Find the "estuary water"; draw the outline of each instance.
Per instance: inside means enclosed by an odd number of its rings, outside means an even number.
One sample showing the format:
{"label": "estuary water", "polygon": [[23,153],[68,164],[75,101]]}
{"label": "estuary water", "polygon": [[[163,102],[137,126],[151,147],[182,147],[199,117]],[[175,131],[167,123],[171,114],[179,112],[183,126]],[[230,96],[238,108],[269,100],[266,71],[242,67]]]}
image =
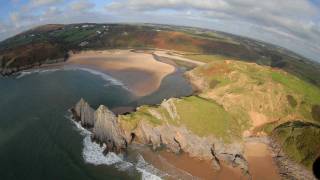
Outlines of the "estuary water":
{"label": "estuary water", "polygon": [[88,101],[93,108],[97,108],[101,103],[111,108],[134,106],[145,103],[155,104],[161,102],[165,98],[190,95],[193,91],[179,71],[169,76],[163,80],[163,85],[159,88],[166,90],[156,92],[147,97],[136,99],[121,82],[99,73],[90,72],[83,69],[73,70],[51,70],[25,73],[19,76],[0,77],[0,180],[23,180],[27,179],[34,180],[55,180],[74,179],[78,180],[95,179],[157,179],[166,176],[146,162],[141,155],[136,156],[134,160],[112,154],[102,155],[102,148],[90,141],[90,132],[82,128],[77,124],[70,120],[68,110],[82,97]]}

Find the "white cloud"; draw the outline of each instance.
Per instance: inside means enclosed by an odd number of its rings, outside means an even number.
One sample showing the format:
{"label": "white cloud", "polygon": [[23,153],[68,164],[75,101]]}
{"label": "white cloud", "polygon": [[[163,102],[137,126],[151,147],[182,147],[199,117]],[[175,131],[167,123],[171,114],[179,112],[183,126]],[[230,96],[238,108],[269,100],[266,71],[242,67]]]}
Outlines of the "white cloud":
{"label": "white cloud", "polygon": [[55,6],[51,6],[45,11],[44,12],[42,16],[41,15],[42,20],[44,18],[53,18],[57,16],[58,16],[58,15],[63,13],[63,11]]}
{"label": "white cloud", "polygon": [[70,5],[72,10],[77,11],[87,11],[92,10],[95,6],[95,4],[86,0],[81,0],[71,3],[71,5]]}
{"label": "white cloud", "polygon": [[[267,36],[269,41],[270,42],[278,43],[279,39],[283,38],[290,39],[291,43],[295,41],[299,41],[299,44],[305,47],[312,49],[320,45],[320,32],[319,27],[315,21],[316,17],[320,18],[320,8],[316,6],[307,0],[292,0],[288,1],[270,0],[195,0],[159,0],[155,1],[145,0],[122,0],[110,3],[106,7],[107,11],[121,14],[127,13],[137,14],[145,12],[152,12],[164,10],[173,10],[177,12],[185,12],[186,17],[195,14],[199,19],[199,15],[203,20],[212,21],[221,21],[220,25],[231,28],[226,30],[229,32],[248,36],[257,35],[253,38],[266,39]],[[254,30],[259,29],[259,34],[250,32],[254,26]],[[284,42],[279,42],[280,45],[287,46]],[[242,23],[242,27],[238,27],[239,22]],[[269,34],[275,34],[273,39]],[[300,51],[298,46],[294,49]],[[197,13],[187,13],[192,11]],[[193,22],[188,23],[193,25]],[[171,16],[173,20],[175,17]]]}
{"label": "white cloud", "polygon": [[54,4],[63,2],[65,0],[31,0],[31,4],[34,6],[40,6]]}
{"label": "white cloud", "polygon": [[[105,6],[106,12],[99,11],[99,7],[95,7],[94,1],[88,0],[30,0],[27,4],[9,14],[10,22],[5,25],[0,23],[0,40],[8,36],[27,27],[48,23],[64,23],[87,22],[110,22],[111,19],[118,22],[143,22],[160,23],[196,26],[215,29],[255,38],[284,46],[315,59],[320,57],[319,46],[320,48],[320,8],[317,7],[308,0],[290,0],[286,1],[272,0],[173,0],[114,0]],[[19,3],[22,0],[11,0],[11,2]]]}

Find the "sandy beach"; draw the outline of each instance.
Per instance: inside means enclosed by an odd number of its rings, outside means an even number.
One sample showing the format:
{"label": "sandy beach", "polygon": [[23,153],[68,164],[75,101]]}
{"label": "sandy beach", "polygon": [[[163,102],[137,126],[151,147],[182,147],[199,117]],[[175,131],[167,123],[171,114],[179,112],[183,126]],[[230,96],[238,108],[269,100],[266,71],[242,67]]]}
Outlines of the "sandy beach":
{"label": "sandy beach", "polygon": [[279,180],[281,179],[278,172],[277,173],[277,168],[273,161],[272,157],[267,145],[263,143],[259,142],[246,142],[245,145],[245,155],[248,161],[249,165],[249,170],[252,176],[253,180],[255,179],[268,180]]}
{"label": "sandy beach", "polygon": [[141,148],[140,146],[139,151],[143,156],[146,161],[151,164],[156,168],[165,173],[169,175],[163,179],[181,179],[188,180],[201,179],[205,180],[220,179],[224,179],[243,180],[247,179],[242,173],[239,168],[235,168],[228,166],[222,162],[221,166],[221,170],[217,171],[213,168],[210,161],[200,160],[199,159],[190,157],[187,153],[183,153],[178,155],[168,151],[164,150],[154,152],[149,148]]}
{"label": "sandy beach", "polygon": [[160,86],[162,79],[171,73],[175,72],[175,67],[171,65],[164,63],[158,61],[153,58],[152,54],[140,52],[133,52],[129,50],[111,50],[107,51],[86,51],[75,54],[72,54],[66,63],[68,65],[74,65],[81,66],[94,69],[108,74],[117,79],[123,82],[135,95],[140,96],[144,96],[150,94],[158,89]]}

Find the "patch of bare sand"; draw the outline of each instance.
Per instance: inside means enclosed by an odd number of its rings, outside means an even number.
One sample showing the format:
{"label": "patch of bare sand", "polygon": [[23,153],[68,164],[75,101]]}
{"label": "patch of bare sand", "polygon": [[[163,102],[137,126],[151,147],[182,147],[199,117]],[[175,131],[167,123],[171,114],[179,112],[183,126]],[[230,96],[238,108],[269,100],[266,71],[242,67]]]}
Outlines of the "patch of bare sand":
{"label": "patch of bare sand", "polygon": [[243,180],[248,179],[242,175],[240,168],[233,168],[223,164],[222,163],[221,170],[217,171],[211,166],[211,162],[190,157],[187,153],[184,153],[177,155],[173,153],[165,151],[166,150],[159,151],[155,153],[149,150],[145,150],[142,152],[144,159],[153,165],[153,166],[169,175],[166,179],[182,179],[186,180],[201,179],[207,180],[218,179],[224,179]]}
{"label": "patch of bare sand", "polygon": [[269,122],[267,117],[263,114],[253,111],[249,111],[249,115],[251,119],[253,127],[256,128],[254,127],[258,127],[264,124]]}
{"label": "patch of bare sand", "polygon": [[172,53],[170,54],[166,51],[160,51],[158,50],[153,53],[158,56],[159,56],[173,59],[181,61],[187,62],[200,66],[205,64],[207,64],[199,61],[196,61],[180,56],[177,54],[172,55]]}
{"label": "patch of bare sand", "polygon": [[249,171],[252,176],[252,179],[255,180],[259,179],[260,180],[279,180],[281,179],[277,170],[277,169],[276,165],[275,165],[270,152],[267,145],[263,143],[259,142],[246,142],[245,145],[245,155],[249,165]]}
{"label": "patch of bare sand", "polygon": [[141,53],[133,52],[129,50],[112,50],[108,51],[86,51],[71,55],[67,63],[69,65],[77,65],[82,66],[100,71],[107,73],[123,82],[126,85],[132,90],[135,95],[140,96],[144,96],[150,94],[159,88],[163,78],[174,71],[175,67],[171,65],[160,62],[155,60],[151,54],[145,53]]}
{"label": "patch of bare sand", "polygon": [[177,168],[182,170],[196,177],[207,180],[216,179],[228,179],[239,180],[246,179],[242,174],[240,169],[238,168],[233,168],[223,164],[222,163],[221,170],[217,171],[213,169],[210,161],[199,160],[195,158],[188,156],[188,154],[184,153],[180,155],[176,155],[172,153],[164,151],[162,151],[159,155],[169,163]]}

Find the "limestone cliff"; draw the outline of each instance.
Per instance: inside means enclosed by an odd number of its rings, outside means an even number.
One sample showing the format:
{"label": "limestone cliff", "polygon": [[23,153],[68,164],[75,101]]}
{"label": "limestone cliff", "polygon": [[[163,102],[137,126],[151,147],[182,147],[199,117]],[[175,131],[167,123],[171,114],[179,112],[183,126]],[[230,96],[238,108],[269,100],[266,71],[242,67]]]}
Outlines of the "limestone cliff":
{"label": "limestone cliff", "polygon": [[75,120],[80,121],[81,125],[85,127],[88,127],[92,128],[93,134],[92,139],[101,143],[106,143],[106,152],[111,151],[119,152],[126,148],[127,144],[124,138],[123,138],[121,130],[118,125],[116,116],[106,107],[102,105],[95,111],[93,110],[87,102],[81,99],[72,110],[73,114]]}
{"label": "limestone cliff", "polygon": [[[163,124],[155,125],[141,119],[135,127],[128,128],[125,121],[118,118],[106,107],[102,105],[94,112],[93,121],[91,107],[82,98],[77,104],[73,110],[74,114],[84,122],[93,122],[93,139],[107,144],[107,151],[115,151],[117,152],[122,149],[126,148],[127,144],[136,143],[140,143],[152,146],[154,150],[161,147],[164,147],[175,153],[186,152],[192,157],[204,160],[211,160],[213,167],[218,170],[220,169],[220,162],[222,161],[230,165],[240,167],[245,174],[249,175],[247,162],[243,156],[243,148],[242,144],[237,142],[229,143],[225,143],[220,139],[213,136],[207,136],[201,137],[188,130],[185,126],[176,126],[169,124]],[[172,105],[170,106],[165,106],[173,112],[175,111]],[[172,116],[177,117],[174,112]]]}
{"label": "limestone cliff", "polygon": [[74,108],[76,115],[82,126],[87,127],[93,127],[95,119],[94,118],[94,109],[91,108],[90,105],[81,98],[81,99],[76,105]]}
{"label": "limestone cliff", "polygon": [[122,135],[121,130],[119,127],[116,116],[106,107],[102,105],[95,111],[94,116],[95,121],[93,129],[93,138],[101,142],[105,142],[107,146],[107,149],[110,150],[118,152],[122,149],[126,148],[126,142]]}
{"label": "limestone cliff", "polygon": [[230,165],[238,167],[242,169],[244,173],[248,174],[247,162],[243,156],[243,147],[241,143],[236,143],[236,142],[228,144],[213,136],[204,137],[200,137],[191,132],[184,127],[178,127],[171,125],[152,126],[152,125],[145,121],[140,121],[138,126],[131,133],[131,138],[134,137],[134,142],[139,142],[145,144],[151,144],[154,150],[163,146],[175,153],[184,152],[188,153],[192,157],[204,160],[211,160],[214,168],[218,170],[220,169],[220,160]]}

